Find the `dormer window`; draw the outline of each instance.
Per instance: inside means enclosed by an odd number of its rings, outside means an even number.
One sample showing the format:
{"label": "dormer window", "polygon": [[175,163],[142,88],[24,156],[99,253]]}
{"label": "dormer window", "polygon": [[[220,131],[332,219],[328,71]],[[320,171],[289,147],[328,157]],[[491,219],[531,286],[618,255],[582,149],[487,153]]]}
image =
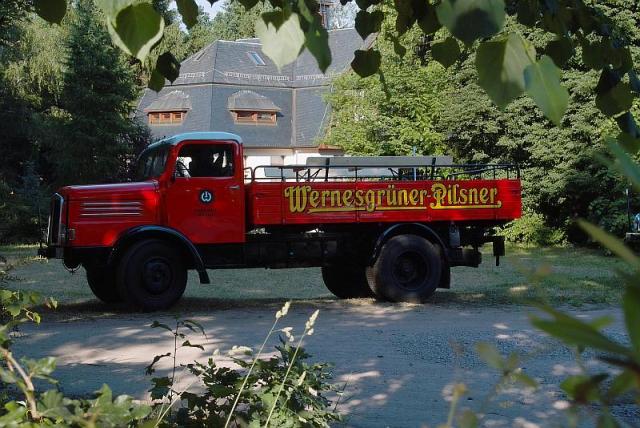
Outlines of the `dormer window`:
{"label": "dormer window", "polygon": [[191,107],[191,103],[188,95],[181,91],[172,91],[158,98],[145,109],[148,119],[148,124],[156,126],[159,125],[180,125],[184,122]]}
{"label": "dormer window", "polygon": [[278,115],[281,109],[265,96],[252,91],[244,90],[235,93],[228,98],[228,108],[236,124],[255,125],[276,125]]}
{"label": "dormer window", "polygon": [[234,122],[240,124],[265,124],[263,125],[276,124],[277,122],[277,113],[273,112],[259,111],[261,112],[253,111],[233,111],[232,114],[234,118]]}
{"label": "dormer window", "polygon": [[258,66],[266,66],[266,62],[263,59],[257,52],[253,51],[249,51],[247,54],[257,67]]}
{"label": "dormer window", "polygon": [[182,111],[178,111],[174,112],[148,112],[148,124],[181,124],[186,116],[186,112]]}

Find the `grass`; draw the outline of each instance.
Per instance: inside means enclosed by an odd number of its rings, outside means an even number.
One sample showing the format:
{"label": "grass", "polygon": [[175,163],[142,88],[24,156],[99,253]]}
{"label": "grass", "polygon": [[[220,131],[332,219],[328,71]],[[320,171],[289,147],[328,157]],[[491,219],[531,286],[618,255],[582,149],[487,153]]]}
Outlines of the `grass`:
{"label": "grass", "polygon": [[[615,275],[615,270],[623,268],[623,263],[613,257],[607,257],[594,250],[567,248],[527,248],[511,246],[507,248],[507,257],[501,258],[501,267],[496,267],[490,252],[484,255],[484,263],[478,268],[457,267],[452,270],[452,289],[438,290],[431,302],[437,305],[493,305],[526,304],[533,300],[575,306],[617,304],[621,296],[621,286]],[[261,305],[271,302],[286,300],[332,300],[333,296],[324,288],[318,267],[306,269],[274,270],[254,269],[209,271],[212,285],[200,285],[194,271],[190,273],[189,281],[181,309],[206,309],[212,306],[228,306],[254,304]],[[88,306],[93,309],[102,307],[97,304],[85,281],[82,268],[73,274],[66,271],[59,260],[39,260],[34,257],[36,246],[0,246],[0,254],[17,266],[11,273],[18,280],[7,283],[7,288],[34,291],[53,297],[66,306]]]}

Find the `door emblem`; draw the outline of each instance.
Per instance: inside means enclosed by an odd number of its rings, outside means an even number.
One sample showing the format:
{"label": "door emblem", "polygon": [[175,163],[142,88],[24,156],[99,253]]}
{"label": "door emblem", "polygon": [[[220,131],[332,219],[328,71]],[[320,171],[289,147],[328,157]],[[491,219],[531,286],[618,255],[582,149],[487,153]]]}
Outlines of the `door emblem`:
{"label": "door emblem", "polygon": [[199,198],[202,203],[207,204],[211,203],[214,199],[213,194],[211,191],[205,189],[200,192],[200,194]]}

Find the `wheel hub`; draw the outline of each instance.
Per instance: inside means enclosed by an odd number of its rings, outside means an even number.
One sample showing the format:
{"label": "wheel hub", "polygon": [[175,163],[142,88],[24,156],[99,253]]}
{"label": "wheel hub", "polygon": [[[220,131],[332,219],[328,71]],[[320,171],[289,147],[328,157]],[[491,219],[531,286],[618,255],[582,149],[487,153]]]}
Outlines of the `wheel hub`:
{"label": "wheel hub", "polygon": [[160,294],[168,289],[172,281],[173,275],[171,267],[168,261],[162,258],[154,258],[149,260],[144,264],[143,273],[143,280],[145,289],[152,294]]}
{"label": "wheel hub", "polygon": [[427,264],[421,255],[415,252],[405,252],[397,257],[392,272],[395,279],[400,286],[408,290],[414,290],[420,287],[428,273]]}

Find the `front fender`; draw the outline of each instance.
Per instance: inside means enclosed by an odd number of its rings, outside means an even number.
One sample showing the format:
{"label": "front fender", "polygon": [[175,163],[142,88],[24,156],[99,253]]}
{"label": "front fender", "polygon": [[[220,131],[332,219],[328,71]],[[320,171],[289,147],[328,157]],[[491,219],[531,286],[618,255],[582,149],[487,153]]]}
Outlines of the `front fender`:
{"label": "front fender", "polygon": [[145,225],[134,227],[129,229],[119,236],[109,255],[107,262],[108,266],[114,266],[128,247],[142,239],[148,239],[152,238],[168,240],[178,245],[190,256],[194,267],[199,275],[200,283],[209,285],[210,281],[203,260],[198,250],[190,240],[180,232],[172,228],[156,225]]}

